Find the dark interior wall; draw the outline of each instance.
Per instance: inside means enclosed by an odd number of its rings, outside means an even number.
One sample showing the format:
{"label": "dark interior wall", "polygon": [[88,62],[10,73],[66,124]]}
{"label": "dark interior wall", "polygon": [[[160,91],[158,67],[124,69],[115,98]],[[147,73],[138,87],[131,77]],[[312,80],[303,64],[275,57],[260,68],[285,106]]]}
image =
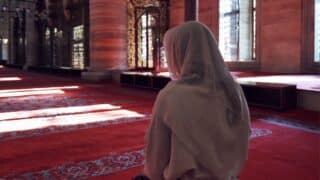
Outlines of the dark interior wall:
{"label": "dark interior wall", "polygon": [[[304,5],[305,0],[257,0],[257,52],[257,70],[265,72],[294,73],[303,72],[303,67],[306,62],[304,53],[304,37],[305,39],[304,23],[305,19],[303,15],[304,11]],[[95,69],[118,69],[126,66],[127,50],[127,13],[126,0],[94,0],[90,0],[90,58],[91,68]],[[219,27],[219,0],[199,0],[199,20],[207,25],[213,32],[217,40]],[[184,11],[185,5],[184,0],[170,0],[169,15],[170,27],[178,25],[184,22]],[[241,64],[242,68],[247,65]]]}
{"label": "dark interior wall", "polygon": [[207,25],[212,31],[213,32],[216,39],[217,41],[219,36],[218,32],[219,34],[218,28],[219,30],[219,15],[218,10],[219,4],[218,0],[200,0],[199,3],[199,21],[200,21]]}
{"label": "dark interior wall", "polygon": [[[26,13],[26,50],[26,61],[25,66],[36,67],[56,68],[67,67],[77,69],[79,68],[72,66],[73,34],[73,27],[84,24],[85,25],[84,30],[86,34],[88,31],[88,2],[89,0],[71,4],[68,8],[64,6],[63,1],[48,1],[36,4],[30,3],[35,7],[39,13],[35,16],[32,12]],[[87,52],[88,43],[84,42],[85,56]],[[13,48],[16,54],[18,54],[20,48]],[[13,27],[13,32],[20,29]],[[70,16],[66,16],[67,9]],[[85,61],[89,58],[85,57]],[[17,34],[16,37],[20,37]],[[29,53],[33,51],[33,54]],[[15,64],[19,64],[16,61]]]}
{"label": "dark interior wall", "polygon": [[169,10],[170,18],[169,17],[170,23],[170,27],[173,27],[180,24],[184,22],[184,9],[185,7],[184,0],[170,0],[170,6]]}
{"label": "dark interior wall", "polygon": [[[305,28],[304,22],[305,20],[303,16],[305,0],[257,0],[257,23],[259,27],[257,27],[257,43],[259,43],[257,47],[257,59],[260,71],[267,72],[292,73],[299,73],[304,71],[303,68],[307,62],[305,61],[306,55],[301,54],[304,50],[305,46],[303,45],[306,32],[302,30]],[[199,0],[199,20],[207,25],[214,33],[218,41],[219,26],[219,0]],[[184,11],[184,1],[180,0],[170,0],[170,27],[183,23]]]}
{"label": "dark interior wall", "polygon": [[304,72],[316,72],[320,73],[320,63],[316,64],[314,63],[314,59],[315,41],[314,43],[315,37],[315,24],[314,19],[315,9],[315,5],[313,0],[309,0],[311,1],[303,1],[303,11],[302,16],[303,20],[302,29],[302,48],[303,46],[302,53],[302,68]]}
{"label": "dark interior wall", "polygon": [[261,71],[276,72],[295,73],[301,71],[301,64],[302,36],[301,32],[302,28],[302,0],[262,0],[261,3],[261,18],[261,38],[260,60],[261,64]]}

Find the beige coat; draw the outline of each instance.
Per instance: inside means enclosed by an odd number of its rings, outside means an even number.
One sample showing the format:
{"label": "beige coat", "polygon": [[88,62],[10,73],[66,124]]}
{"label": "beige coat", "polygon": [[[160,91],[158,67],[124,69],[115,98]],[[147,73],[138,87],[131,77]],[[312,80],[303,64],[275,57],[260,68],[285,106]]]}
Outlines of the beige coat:
{"label": "beige coat", "polygon": [[159,94],[155,103],[153,111],[153,118],[146,136],[146,156],[145,173],[153,180],[160,180],[164,179],[171,180],[181,179],[226,180],[235,178],[239,173],[247,157],[248,142],[249,136],[248,132],[250,119],[247,103],[240,86],[235,82],[225,66],[213,36],[207,27],[197,22],[190,22],[172,29],[166,34],[165,43],[166,54],[169,65],[169,70],[174,80],[165,87]]}

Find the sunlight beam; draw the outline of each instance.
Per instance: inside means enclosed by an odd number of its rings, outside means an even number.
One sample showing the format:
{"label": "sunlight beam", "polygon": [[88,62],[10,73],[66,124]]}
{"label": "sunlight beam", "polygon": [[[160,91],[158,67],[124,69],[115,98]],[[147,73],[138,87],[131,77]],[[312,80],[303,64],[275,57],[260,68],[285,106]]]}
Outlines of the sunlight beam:
{"label": "sunlight beam", "polygon": [[251,83],[265,83],[284,84],[291,84],[296,85],[298,90],[316,90],[312,87],[314,87],[320,84],[320,80],[319,76],[315,75],[273,75],[271,76],[263,76],[249,77],[245,77],[237,78],[237,82],[241,84],[242,83],[246,83],[244,84]]}
{"label": "sunlight beam", "polygon": [[265,76],[249,77],[245,77],[237,78],[237,80],[241,82],[246,81],[262,82],[273,83],[290,83],[295,84],[299,83],[308,82],[320,81],[319,77],[315,76],[305,76],[301,75],[297,76],[291,75],[282,75],[280,76]]}
{"label": "sunlight beam", "polygon": [[14,89],[0,90],[0,93],[4,93],[17,92],[34,91],[38,91],[53,90],[59,90],[74,89],[79,89],[79,86],[62,86],[60,87],[51,87],[39,88],[35,88],[19,89]]}
{"label": "sunlight beam", "polygon": [[45,116],[56,116],[68,114],[77,113],[83,113],[95,111],[108,110],[112,110],[119,109],[122,107],[120,106],[116,106],[109,104],[95,104],[93,105],[80,106],[66,107],[52,108],[36,110],[22,111],[8,112],[0,113],[0,121],[14,119],[20,119],[36,117]]}
{"label": "sunlight beam", "polygon": [[23,80],[21,78],[17,77],[1,77],[0,79],[0,83],[2,81],[18,81]]}
{"label": "sunlight beam", "polygon": [[64,91],[60,90],[47,90],[43,91],[37,91],[21,92],[14,92],[0,93],[0,98],[7,97],[15,97],[22,96],[37,95],[54,94],[64,94]]}
{"label": "sunlight beam", "polygon": [[134,118],[145,117],[145,115],[133,111],[127,110],[116,110],[112,111],[97,112],[81,114],[66,115],[55,117],[32,118],[28,119],[21,120],[1,121],[0,124],[0,133],[31,130],[36,129],[44,128],[52,126],[68,126],[85,124],[92,123],[96,123],[110,121],[115,120],[121,118]]}

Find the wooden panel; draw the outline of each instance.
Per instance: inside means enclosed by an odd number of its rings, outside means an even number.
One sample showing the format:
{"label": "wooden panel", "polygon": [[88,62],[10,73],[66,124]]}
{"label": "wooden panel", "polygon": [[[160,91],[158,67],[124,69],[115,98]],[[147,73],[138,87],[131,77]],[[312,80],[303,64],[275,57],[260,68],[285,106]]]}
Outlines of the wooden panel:
{"label": "wooden panel", "polygon": [[153,74],[155,75],[149,74],[143,74],[132,72],[122,72],[120,76],[120,83],[123,85],[132,87],[145,88],[150,89],[159,90],[165,87],[171,80],[169,77],[160,76]]}
{"label": "wooden panel", "polygon": [[184,21],[184,11],[185,5],[183,0],[170,0],[170,9],[169,7],[170,15],[170,27],[173,27],[177,25],[182,24]]}
{"label": "wooden panel", "polygon": [[[307,18],[303,16],[311,16],[310,8],[314,8],[310,5],[307,10],[303,11],[303,5],[312,0],[284,0],[257,0],[257,61],[261,71],[269,72],[298,73],[302,71],[303,66],[315,67],[314,63],[310,64],[309,60],[312,55],[312,44],[310,45],[312,37],[313,29],[305,30],[306,22]],[[199,0],[199,20],[208,26],[213,31],[216,38],[218,41],[219,13],[219,0]],[[170,0],[171,4],[170,11],[170,27],[183,23],[184,11],[184,1],[180,0]],[[241,64],[241,66],[236,65],[235,67],[250,67],[251,64]],[[307,45],[309,49],[304,49]]]}
{"label": "wooden panel", "polygon": [[258,83],[254,84],[250,83],[242,83],[241,85],[249,105],[262,107],[275,109],[280,110],[286,110],[297,107],[296,106],[296,100],[297,96],[296,89],[296,85],[279,84],[263,83]]}
{"label": "wooden panel", "polygon": [[213,32],[216,39],[217,40],[218,40],[219,34],[218,35],[219,25],[219,0],[199,0],[199,21],[207,25],[211,30]]}
{"label": "wooden panel", "polygon": [[300,72],[301,55],[302,41],[301,31],[302,27],[302,4],[301,0],[263,0],[261,6],[261,13],[260,11],[261,19],[261,30],[260,53],[261,69],[262,71],[273,72],[296,73]]}
{"label": "wooden panel", "polygon": [[90,65],[90,69],[93,70],[118,69],[126,66],[127,48],[126,41],[127,43],[127,21],[126,0],[90,0]]}
{"label": "wooden panel", "polygon": [[311,1],[303,1],[303,10],[302,41],[302,71],[310,73],[311,72],[316,73],[320,73],[320,64],[315,63],[314,60],[315,40],[315,33],[315,20],[314,22],[315,16],[315,7],[314,0],[309,0]]}
{"label": "wooden panel", "polygon": [[[199,12],[198,17],[199,15],[199,21],[205,24],[213,31],[216,38],[217,40],[218,35],[219,13],[218,9],[219,7],[219,0],[198,0],[199,2]],[[170,27],[172,27],[180,24],[184,22],[184,18],[185,14],[184,11],[185,5],[184,1],[180,0],[170,0]]]}

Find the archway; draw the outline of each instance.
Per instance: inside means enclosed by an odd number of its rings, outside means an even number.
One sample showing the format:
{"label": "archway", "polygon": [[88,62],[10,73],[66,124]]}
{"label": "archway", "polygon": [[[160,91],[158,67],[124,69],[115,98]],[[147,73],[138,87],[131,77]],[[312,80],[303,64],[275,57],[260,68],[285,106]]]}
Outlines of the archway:
{"label": "archway", "polygon": [[168,28],[168,21],[167,10],[168,5],[167,1],[163,0],[127,0],[128,8],[128,65],[129,69],[143,70],[152,71],[160,71],[166,68],[166,63],[163,62],[161,54],[161,50],[163,39],[165,33]]}

